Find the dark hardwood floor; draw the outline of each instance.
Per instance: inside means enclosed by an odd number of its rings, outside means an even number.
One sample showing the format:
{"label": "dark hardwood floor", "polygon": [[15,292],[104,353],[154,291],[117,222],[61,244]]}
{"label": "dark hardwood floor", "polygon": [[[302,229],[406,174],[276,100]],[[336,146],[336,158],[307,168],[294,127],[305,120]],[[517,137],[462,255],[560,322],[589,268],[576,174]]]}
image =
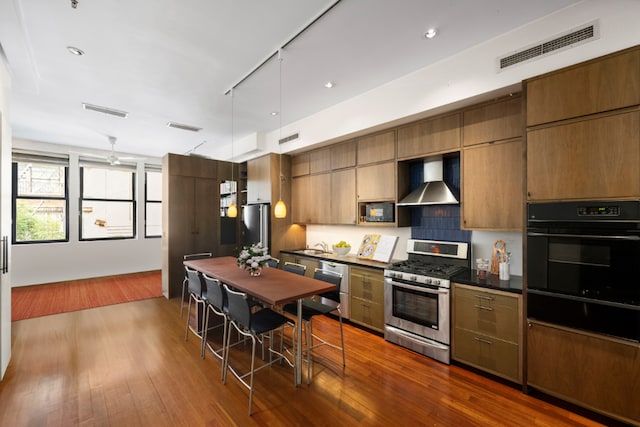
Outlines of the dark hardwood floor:
{"label": "dark hardwood floor", "polygon": [[[344,325],[348,365],[343,369],[339,352],[329,348],[317,350],[312,384],[294,388],[291,368],[277,364],[255,374],[254,416],[248,417],[248,393],[231,374],[224,386],[220,379],[220,361],[209,354],[201,360],[199,342],[192,334],[188,342],[184,342],[184,320],[179,317],[179,301],[156,298],[146,300],[13,322],[13,354],[6,376],[0,384],[0,426],[203,426],[350,425],[371,426],[396,425],[417,426],[593,426],[602,424],[522,393],[519,389],[490,379],[457,366],[447,366],[399,347],[351,325]],[[337,338],[337,326],[332,318],[314,319],[314,330]],[[238,347],[232,357],[244,356]]]}

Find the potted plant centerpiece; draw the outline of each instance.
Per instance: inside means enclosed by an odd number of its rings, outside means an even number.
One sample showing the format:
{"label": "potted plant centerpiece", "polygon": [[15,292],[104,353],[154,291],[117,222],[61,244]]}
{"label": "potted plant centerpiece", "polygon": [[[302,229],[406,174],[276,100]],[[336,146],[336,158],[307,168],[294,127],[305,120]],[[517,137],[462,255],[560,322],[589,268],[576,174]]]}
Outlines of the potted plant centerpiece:
{"label": "potted plant centerpiece", "polygon": [[268,248],[264,246],[259,242],[248,246],[243,247],[237,259],[237,263],[240,268],[248,270],[251,276],[259,276],[261,273],[262,266],[268,262],[272,258],[268,253]]}

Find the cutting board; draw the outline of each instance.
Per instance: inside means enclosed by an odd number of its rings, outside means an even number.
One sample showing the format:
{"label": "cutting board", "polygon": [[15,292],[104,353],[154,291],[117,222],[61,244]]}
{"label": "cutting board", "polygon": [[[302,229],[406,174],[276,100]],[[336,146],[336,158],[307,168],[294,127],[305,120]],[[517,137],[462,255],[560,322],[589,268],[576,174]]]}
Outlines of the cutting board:
{"label": "cutting board", "polygon": [[493,247],[492,252],[492,257],[490,273],[495,275],[499,275],[499,262],[506,262],[506,243],[502,240],[496,240]]}

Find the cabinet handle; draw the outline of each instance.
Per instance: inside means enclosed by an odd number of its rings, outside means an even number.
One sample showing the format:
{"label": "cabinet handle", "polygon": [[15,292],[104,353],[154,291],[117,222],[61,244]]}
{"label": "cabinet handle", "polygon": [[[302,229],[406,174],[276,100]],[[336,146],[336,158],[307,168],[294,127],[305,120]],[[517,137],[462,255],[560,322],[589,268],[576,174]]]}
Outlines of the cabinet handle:
{"label": "cabinet handle", "polygon": [[474,305],[475,308],[476,306],[476,308],[488,311],[492,311],[495,310],[491,307],[488,307],[480,305]]}
{"label": "cabinet handle", "polygon": [[481,295],[475,295],[475,297],[482,300],[493,301],[494,299],[495,298]]}
{"label": "cabinet handle", "polygon": [[493,342],[479,338],[480,337],[474,337],[475,340],[481,343],[487,344],[492,346]]}

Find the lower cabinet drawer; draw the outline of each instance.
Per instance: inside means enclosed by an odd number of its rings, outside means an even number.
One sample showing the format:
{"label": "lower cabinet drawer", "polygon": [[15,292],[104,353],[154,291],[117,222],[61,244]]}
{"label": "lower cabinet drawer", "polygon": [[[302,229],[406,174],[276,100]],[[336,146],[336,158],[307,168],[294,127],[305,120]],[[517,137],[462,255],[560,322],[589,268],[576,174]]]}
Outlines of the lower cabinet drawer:
{"label": "lower cabinet drawer", "polygon": [[352,297],[351,299],[350,316],[350,321],[366,326],[381,332],[384,330],[384,313],[382,304],[373,303],[373,302]]}
{"label": "lower cabinet drawer", "polygon": [[504,341],[488,336],[464,329],[458,328],[454,328],[453,332],[452,349],[452,355],[453,359],[470,365],[497,375],[521,383],[519,365],[519,349],[517,344]]}

